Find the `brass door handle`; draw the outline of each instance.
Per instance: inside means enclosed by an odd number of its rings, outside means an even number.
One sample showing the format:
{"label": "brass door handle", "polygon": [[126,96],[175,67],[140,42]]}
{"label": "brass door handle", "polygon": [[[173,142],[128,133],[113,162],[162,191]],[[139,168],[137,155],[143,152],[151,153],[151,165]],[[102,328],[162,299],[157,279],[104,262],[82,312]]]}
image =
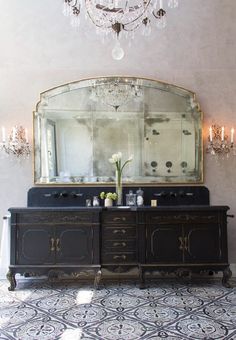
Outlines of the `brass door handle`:
{"label": "brass door handle", "polygon": [[126,245],[126,243],[124,242],[114,242],[113,245],[115,247],[122,246],[120,247],[125,247]]}
{"label": "brass door handle", "polygon": [[113,256],[113,259],[119,259],[126,260],[126,255],[117,255]]}
{"label": "brass door handle", "polygon": [[60,241],[60,240],[58,237],[56,240],[56,251],[59,252],[60,250],[60,245],[59,247]]}
{"label": "brass door handle", "polygon": [[184,237],[184,248],[187,252],[188,248],[188,238],[186,237]]}
{"label": "brass door handle", "polygon": [[51,251],[53,251],[51,252],[55,251],[55,239],[51,237],[50,240],[51,245],[50,250]]}
{"label": "brass door handle", "polygon": [[116,229],[112,232],[115,234],[120,233],[125,234],[126,232],[126,230],[124,229]]}
{"label": "brass door handle", "polygon": [[187,252],[188,248],[188,238],[186,237],[179,237],[180,244],[179,249],[180,250],[186,250]]}
{"label": "brass door handle", "polygon": [[179,237],[180,244],[179,249],[179,250],[183,250],[184,248],[184,241],[183,237]]}

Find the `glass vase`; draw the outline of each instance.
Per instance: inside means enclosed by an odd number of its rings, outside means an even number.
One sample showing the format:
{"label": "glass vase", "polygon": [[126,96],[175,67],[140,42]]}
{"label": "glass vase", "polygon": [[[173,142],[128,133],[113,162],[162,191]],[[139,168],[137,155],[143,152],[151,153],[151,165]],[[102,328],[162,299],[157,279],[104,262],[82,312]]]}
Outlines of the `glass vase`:
{"label": "glass vase", "polygon": [[120,172],[116,170],[116,193],[118,197],[117,198],[117,205],[119,206],[123,205],[123,198],[122,181],[122,177]]}

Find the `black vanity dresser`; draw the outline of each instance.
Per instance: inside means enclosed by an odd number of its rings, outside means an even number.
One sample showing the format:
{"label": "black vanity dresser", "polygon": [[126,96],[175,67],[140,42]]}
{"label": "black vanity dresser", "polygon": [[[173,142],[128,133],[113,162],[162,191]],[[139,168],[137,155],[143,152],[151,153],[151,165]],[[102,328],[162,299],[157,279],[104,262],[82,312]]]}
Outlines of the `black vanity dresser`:
{"label": "black vanity dresser", "polygon": [[[145,287],[145,274],[155,271],[166,273],[174,272],[178,275],[184,275],[193,272],[223,272],[222,284],[228,288],[231,275],[228,260],[227,235],[227,216],[228,206],[209,206],[209,192],[207,188],[202,186],[176,187],[145,187],[144,192],[144,206],[106,208],[102,207],[85,207],[86,199],[98,194],[105,188],[99,187],[57,187],[51,188],[43,187],[30,189],[28,193],[28,208],[10,208],[11,218],[11,261],[7,276],[10,283],[9,290],[14,290],[16,286],[15,274],[19,273],[27,277],[46,274],[50,278],[57,278],[65,274],[78,279],[82,274],[94,275],[96,284],[98,283],[103,267],[115,273],[125,272],[134,267],[139,268],[140,278],[140,287]],[[150,199],[157,199],[157,207],[150,207]],[[134,187],[124,189],[124,198],[129,189],[138,190]]]}

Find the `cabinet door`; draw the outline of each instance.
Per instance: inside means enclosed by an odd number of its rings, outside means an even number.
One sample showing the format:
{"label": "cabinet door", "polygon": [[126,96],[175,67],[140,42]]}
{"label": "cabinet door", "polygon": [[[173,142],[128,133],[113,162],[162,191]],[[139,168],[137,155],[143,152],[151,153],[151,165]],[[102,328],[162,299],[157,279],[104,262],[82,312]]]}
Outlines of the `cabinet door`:
{"label": "cabinet door", "polygon": [[17,264],[26,264],[30,265],[37,264],[53,264],[55,260],[55,247],[53,234],[53,230],[51,226],[29,225],[21,225],[17,227],[17,248],[16,257]]}
{"label": "cabinet door", "polygon": [[65,226],[56,226],[55,229],[56,254],[56,263],[79,264],[93,264],[93,227],[87,225],[85,226],[67,225]]}
{"label": "cabinet door", "polygon": [[183,261],[183,250],[181,241],[182,239],[182,225],[165,225],[159,224],[161,225],[147,225],[147,231],[146,236],[147,240],[146,257],[146,263],[175,263]]}
{"label": "cabinet door", "polygon": [[195,224],[197,225],[185,226],[185,243],[184,241],[185,247],[185,262],[206,263],[218,262],[221,258],[221,253],[220,230],[220,225],[216,224]]}

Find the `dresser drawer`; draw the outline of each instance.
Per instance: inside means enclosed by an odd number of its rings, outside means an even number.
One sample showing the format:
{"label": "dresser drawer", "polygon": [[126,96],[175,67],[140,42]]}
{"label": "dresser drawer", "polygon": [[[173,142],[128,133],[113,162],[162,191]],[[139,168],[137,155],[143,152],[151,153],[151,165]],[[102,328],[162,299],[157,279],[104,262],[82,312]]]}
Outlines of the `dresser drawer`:
{"label": "dresser drawer", "polygon": [[87,212],[63,211],[54,212],[56,211],[48,212],[40,211],[38,212],[29,212],[18,214],[17,215],[17,220],[16,218],[17,223],[22,224],[20,223],[28,224],[26,223],[41,224],[53,224],[58,223],[63,224],[72,223],[92,223],[99,222],[99,214],[91,213]]}
{"label": "dresser drawer", "polygon": [[194,213],[182,212],[171,212],[167,214],[158,214],[154,212],[155,213],[148,213],[146,216],[146,222],[150,224],[161,223],[171,223],[169,224],[176,223],[218,223],[218,215],[217,213],[205,212],[198,213],[198,212]]}
{"label": "dresser drawer", "polygon": [[102,231],[102,235],[103,239],[118,240],[123,239],[121,240],[125,240],[128,238],[135,238],[136,236],[136,227],[134,226],[124,226],[118,225],[116,226],[103,226]]}
{"label": "dresser drawer", "polygon": [[115,252],[110,253],[106,252],[107,253],[102,254],[102,262],[105,263],[119,263],[123,264],[125,263],[136,262],[137,258],[136,253],[134,252],[118,252],[120,253]]}
{"label": "dresser drawer", "polygon": [[135,251],[136,249],[136,240],[134,239],[130,239],[128,240],[104,240],[102,247],[103,247],[104,251],[108,252],[113,251]]}
{"label": "dresser drawer", "polygon": [[102,219],[103,223],[108,224],[135,224],[136,222],[136,214],[135,212],[125,211],[111,211],[109,212],[104,212],[102,215]]}

